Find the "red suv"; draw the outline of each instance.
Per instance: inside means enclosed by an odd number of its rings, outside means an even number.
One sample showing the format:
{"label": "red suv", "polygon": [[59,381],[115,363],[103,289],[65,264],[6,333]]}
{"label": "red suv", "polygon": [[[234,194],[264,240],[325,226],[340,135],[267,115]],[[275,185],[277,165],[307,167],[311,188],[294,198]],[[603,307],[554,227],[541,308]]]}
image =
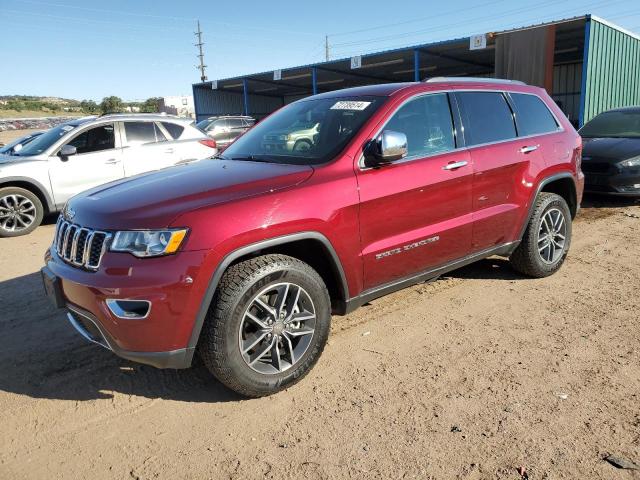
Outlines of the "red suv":
{"label": "red suv", "polygon": [[[581,138],[543,89],[503,80],[439,78],[423,83],[384,84],[323,93],[288,105],[261,122],[215,158],[171,168],[98,187],[71,198],[61,215],[42,273],[46,291],[58,307],[68,308],[68,319],[83,336],[125,358],[163,368],[189,368],[196,353],[219,381],[246,396],[261,396],[286,388],[302,378],[317,361],[329,335],[331,314],[345,314],[372,299],[492,255],[508,256],[516,270],[531,277],[544,277],[561,268],[571,241],[571,222],[579,207],[585,180],[580,170]],[[267,149],[269,135],[295,136],[301,125],[318,125],[308,149],[301,151]]]}

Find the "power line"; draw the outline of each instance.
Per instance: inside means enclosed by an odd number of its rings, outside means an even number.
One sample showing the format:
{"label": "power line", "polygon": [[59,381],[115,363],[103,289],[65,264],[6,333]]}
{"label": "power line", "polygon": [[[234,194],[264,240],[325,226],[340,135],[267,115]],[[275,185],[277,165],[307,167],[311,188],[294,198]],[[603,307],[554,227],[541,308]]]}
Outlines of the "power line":
{"label": "power line", "polygon": [[74,5],[51,3],[32,0],[13,0],[19,3],[23,3],[46,6],[50,7],[65,8],[80,10],[103,13],[116,13],[119,15],[124,15],[142,17],[177,20],[192,21],[195,19],[191,18],[148,14],[146,14],[116,10],[102,9],[78,6]]}
{"label": "power line", "polygon": [[[394,23],[388,23],[381,25],[361,29],[342,32],[330,34],[331,37],[351,35],[357,33],[361,33],[375,30],[386,29],[397,26],[420,22],[454,14],[459,14],[461,9],[457,8],[457,9],[437,14]],[[507,0],[497,0],[469,7],[467,10],[482,8],[506,1]]]}
{"label": "power line", "polygon": [[[334,44],[334,47],[345,46],[356,46],[384,42],[389,40],[410,37],[425,33],[431,33],[444,30],[448,30],[454,27],[465,26],[470,22],[490,21],[499,18],[503,18],[514,14],[523,13],[533,9],[537,9],[558,2],[548,1],[539,4],[533,7],[519,9],[497,16],[496,15],[475,18],[453,24],[443,25],[439,27],[381,37],[359,41],[347,42],[339,44]],[[606,1],[593,4],[582,5],[580,8],[592,8],[604,5],[610,5],[618,3],[625,0],[616,0],[612,1]],[[565,10],[549,14],[545,18],[553,18],[566,13],[575,11],[575,7],[570,10]],[[338,49],[340,53],[338,56],[347,56],[347,52],[358,53],[352,49]],[[510,28],[511,25],[516,26],[521,25],[523,21],[519,21],[500,28],[503,29]],[[403,43],[385,47],[391,49],[406,46],[406,42]]]}
{"label": "power line", "polygon": [[199,50],[199,56],[198,54],[199,62],[199,66],[197,67],[201,73],[201,82],[207,81],[206,70],[205,72],[206,66],[204,63],[204,58],[203,47],[204,43],[202,41],[202,33],[199,20],[198,19],[197,26],[198,30],[195,33],[198,39],[198,43],[194,45],[197,46]]}
{"label": "power line", "polygon": [[[67,8],[94,12],[115,14],[119,16],[124,15],[140,17],[153,18],[171,20],[193,21],[196,18],[179,17],[138,13],[119,10],[101,9],[64,4],[55,4],[37,1],[38,0],[14,0],[15,2],[47,6],[54,6],[60,8]],[[297,35],[316,36],[316,34],[305,31],[293,31],[276,28],[259,27],[242,24],[238,24],[205,19],[207,24],[208,23],[235,28],[241,28],[244,30],[253,30],[284,33]],[[31,12],[21,12],[27,14]],[[7,10],[3,10],[1,13]]]}
{"label": "power line", "polygon": [[533,6],[524,8],[520,8],[508,11],[498,16],[494,15],[475,18],[452,24],[439,26],[441,27],[424,29],[396,34],[380,37],[370,38],[362,40],[339,43],[334,44],[335,47],[358,45],[378,43],[388,40],[399,38],[404,38],[424,33],[429,33],[434,31],[438,31],[456,26],[467,25],[471,22],[480,21],[488,19],[504,18],[511,15],[525,12],[556,3],[556,0],[548,0]]}

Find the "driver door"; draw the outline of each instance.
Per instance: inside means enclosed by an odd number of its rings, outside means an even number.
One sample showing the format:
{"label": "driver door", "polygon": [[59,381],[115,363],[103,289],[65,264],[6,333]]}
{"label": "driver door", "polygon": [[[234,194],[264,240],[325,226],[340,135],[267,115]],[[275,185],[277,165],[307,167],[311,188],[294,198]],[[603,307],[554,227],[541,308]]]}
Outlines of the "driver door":
{"label": "driver door", "polygon": [[407,136],[408,154],[406,158],[378,168],[367,168],[360,164],[356,171],[360,196],[360,225],[365,289],[370,289],[445,265],[468,254],[471,246],[472,225],[471,220],[472,168],[470,154],[459,146],[447,93],[435,93],[420,96],[407,102],[397,110],[386,124],[384,130],[403,133]]}
{"label": "driver door", "polygon": [[59,156],[61,146],[49,160],[50,179],[56,204],[63,204],[72,196],[90,188],[124,177],[120,139],[116,134],[115,123],[108,123],[88,128],[80,132],[65,144],[76,147],[77,153],[65,159]]}

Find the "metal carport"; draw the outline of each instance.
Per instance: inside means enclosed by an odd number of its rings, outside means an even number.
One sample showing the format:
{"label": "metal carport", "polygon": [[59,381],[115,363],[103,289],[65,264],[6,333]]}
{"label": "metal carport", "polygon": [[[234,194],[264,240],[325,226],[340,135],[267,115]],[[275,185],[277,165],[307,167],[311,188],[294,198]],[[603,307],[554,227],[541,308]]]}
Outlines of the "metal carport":
{"label": "metal carport", "polygon": [[[484,34],[484,48],[471,49],[472,36],[368,54],[318,63],[194,84],[193,90],[197,119],[226,114],[245,114],[261,118],[288,103],[313,94],[350,87],[380,83],[416,81],[435,76],[461,76],[494,77],[496,67],[496,41],[500,36],[527,30],[542,29],[549,32],[552,38],[549,43],[553,52],[546,67],[550,72],[544,85],[575,125],[580,125],[603,109],[640,103],[640,37],[593,16],[587,15],[522,28]],[[624,90],[625,94],[617,94],[619,89]]]}

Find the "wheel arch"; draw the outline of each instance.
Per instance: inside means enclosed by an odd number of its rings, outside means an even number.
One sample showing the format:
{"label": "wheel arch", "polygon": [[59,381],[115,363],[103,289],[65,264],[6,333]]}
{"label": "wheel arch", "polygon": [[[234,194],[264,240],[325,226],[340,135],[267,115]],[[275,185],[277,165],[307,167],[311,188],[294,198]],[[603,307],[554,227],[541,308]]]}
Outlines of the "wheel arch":
{"label": "wheel arch", "polygon": [[201,331],[216,290],[223,275],[230,266],[246,259],[261,255],[278,253],[294,257],[307,263],[318,272],[325,282],[330,293],[333,313],[346,314],[346,303],[349,297],[348,285],[342,265],[336,252],[328,238],[319,232],[307,231],[268,239],[242,247],[226,255],[216,268],[210,280],[195,321],[189,342],[188,349],[192,356],[199,339]]}
{"label": "wheel arch", "polygon": [[572,219],[576,216],[579,206],[577,202],[577,191],[574,176],[569,172],[563,172],[552,175],[541,180],[538,185],[537,189],[530,202],[527,215],[521,229],[518,239],[522,240],[528,224],[532,217],[535,205],[535,200],[541,192],[555,193],[564,198],[568,205],[570,210]]}
{"label": "wheel arch", "polygon": [[0,188],[15,187],[26,189],[38,197],[42,204],[45,210],[45,214],[51,213],[56,211],[55,204],[53,200],[44,186],[38,182],[30,178],[24,177],[6,177],[0,179]]}

